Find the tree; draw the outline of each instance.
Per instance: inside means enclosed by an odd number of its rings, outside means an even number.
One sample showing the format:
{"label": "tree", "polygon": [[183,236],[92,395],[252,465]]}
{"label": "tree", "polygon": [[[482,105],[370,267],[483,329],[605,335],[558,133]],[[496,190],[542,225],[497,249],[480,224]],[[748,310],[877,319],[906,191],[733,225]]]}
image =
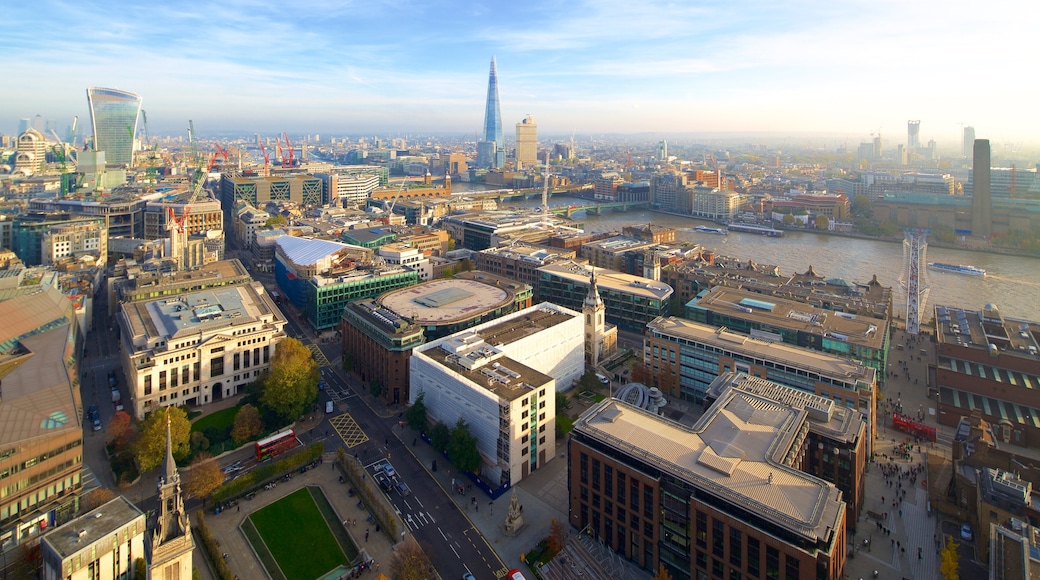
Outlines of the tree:
{"label": "tree", "polygon": [[455,271],[453,267],[446,267],[442,272],[441,278],[446,279],[450,279],[454,277]]}
{"label": "tree", "polygon": [[274,215],[267,219],[265,223],[265,226],[275,227],[288,224],[287,220],[284,216],[280,215]]}
{"label": "tree", "polygon": [[568,398],[566,393],[557,392],[555,395],[555,401],[556,413],[559,414],[568,406]]}
{"label": "tree", "polygon": [[190,449],[193,454],[199,451],[204,451],[208,450],[210,446],[210,442],[203,432],[193,431],[190,436]]}
{"label": "tree", "polygon": [[134,580],[147,580],[147,565],[144,558],[137,558],[134,563]]}
{"label": "tree", "polygon": [[237,446],[245,442],[251,440],[263,431],[263,426],[259,412],[256,407],[250,404],[244,404],[237,412],[234,418],[231,436]]}
{"label": "tree", "polygon": [[396,580],[424,580],[437,577],[436,571],[422,549],[413,542],[406,542],[397,547],[389,561],[389,575]]}
{"label": "tree", "polygon": [[652,376],[648,367],[641,362],[634,365],[631,370],[631,381],[641,383],[646,385],[650,385],[652,381]]}
{"label": "tree", "polygon": [[947,541],[941,553],[941,557],[940,570],[945,580],[958,580],[959,576],[959,556],[957,552],[957,546],[955,542],[951,541]]}
{"label": "tree", "polygon": [[110,438],[114,453],[119,453],[127,449],[132,438],[133,433],[132,426],[132,420],[129,414],[124,411],[116,411],[111,419],[107,430]]}
{"label": "tree", "polygon": [[448,447],[448,455],[453,465],[461,471],[474,472],[480,467],[480,457],[476,447],[477,442],[475,437],[470,432],[469,425],[460,417],[451,432]]}
{"label": "tree", "polygon": [[451,438],[451,434],[449,428],[442,422],[438,421],[431,429],[430,434],[431,443],[434,449],[439,452],[444,452],[447,448]]}
{"label": "tree", "polygon": [[855,216],[866,217],[870,217],[872,213],[872,203],[869,197],[863,194],[857,194],[852,198],[851,209],[851,213]]}
{"label": "tree", "polygon": [[206,497],[224,482],[224,475],[217,461],[208,453],[202,452],[191,462],[184,485],[184,490],[187,497],[199,498]]}
{"label": "tree", "polygon": [[416,431],[423,431],[427,426],[427,409],[424,403],[425,392],[420,392],[414,403],[405,411],[405,418],[410,428]]}
{"label": "tree", "polygon": [[468,259],[464,259],[459,262],[458,268],[458,272],[468,272],[474,270],[474,265],[472,261]]}
{"label": "tree", "polygon": [[593,369],[587,369],[579,380],[578,386],[584,391],[592,391],[601,386],[598,377]]}
{"label": "tree", "polygon": [[97,508],[116,497],[113,491],[104,487],[99,487],[93,489],[82,496],[81,503],[81,511],[87,512]]}
{"label": "tree", "polygon": [[821,230],[825,230],[829,229],[830,220],[827,216],[823,215],[817,215],[815,222],[816,228]]}
{"label": "tree", "polygon": [[178,407],[166,407],[150,414],[140,426],[140,436],[132,448],[141,472],[149,471],[161,465],[165,457],[166,449],[166,437],[167,417],[169,417],[173,451],[174,458],[182,460],[187,457],[190,451],[190,423],[184,410]]}
{"label": "tree", "polygon": [[670,575],[667,570],[663,565],[660,565],[657,574],[653,578],[653,580],[672,580]]}
{"label": "tree", "polygon": [[795,219],[793,215],[789,214],[784,214],[782,221],[783,224],[789,226],[794,224],[796,220]]}
{"label": "tree", "polygon": [[551,521],[549,536],[546,539],[549,551],[553,554],[559,553],[564,547],[566,543],[567,532],[564,526],[554,517]]}
{"label": "tree", "polygon": [[369,387],[370,393],[372,396],[377,398],[382,396],[383,392],[379,381],[375,376],[370,380]]}
{"label": "tree", "polygon": [[270,369],[263,377],[261,403],[274,411],[285,421],[294,421],[300,417],[317,396],[317,385],[320,377],[317,363],[313,359],[312,353],[299,340],[290,337],[282,340],[277,346],[271,361]]}

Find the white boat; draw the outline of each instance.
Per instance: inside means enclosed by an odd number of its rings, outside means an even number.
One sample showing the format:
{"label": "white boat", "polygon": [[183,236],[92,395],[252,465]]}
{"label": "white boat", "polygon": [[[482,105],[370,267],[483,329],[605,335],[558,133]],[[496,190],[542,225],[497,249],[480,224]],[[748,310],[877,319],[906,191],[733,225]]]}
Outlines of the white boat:
{"label": "white boat", "polygon": [[929,267],[937,270],[954,273],[975,276],[985,277],[987,274],[985,270],[969,265],[957,265],[941,263],[928,263]]}

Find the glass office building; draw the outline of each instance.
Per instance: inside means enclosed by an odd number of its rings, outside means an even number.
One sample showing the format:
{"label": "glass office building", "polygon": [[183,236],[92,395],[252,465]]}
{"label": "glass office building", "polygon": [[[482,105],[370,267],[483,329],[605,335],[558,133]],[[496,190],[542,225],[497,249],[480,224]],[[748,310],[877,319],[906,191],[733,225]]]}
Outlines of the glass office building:
{"label": "glass office building", "polygon": [[133,160],[133,147],[142,99],[138,95],[115,89],[92,87],[87,89],[87,95],[94,138],[94,150],[106,152],[107,165],[130,166]]}

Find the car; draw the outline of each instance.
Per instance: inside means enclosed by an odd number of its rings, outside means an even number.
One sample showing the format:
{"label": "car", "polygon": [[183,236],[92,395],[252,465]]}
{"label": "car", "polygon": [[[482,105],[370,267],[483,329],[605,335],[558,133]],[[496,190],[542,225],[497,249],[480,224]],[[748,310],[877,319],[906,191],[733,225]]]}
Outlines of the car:
{"label": "car", "polygon": [[100,419],[95,417],[93,420],[93,430],[95,431],[99,431],[102,429],[102,425]]}
{"label": "car", "polygon": [[383,471],[387,477],[392,478],[396,476],[396,472],[391,464],[387,463],[383,465]]}
{"label": "car", "polygon": [[469,572],[467,572],[462,575],[462,580],[475,580],[475,577]]}
{"label": "car", "polygon": [[397,481],[395,486],[397,490],[401,496],[406,497],[411,494],[410,488],[402,481]]}
{"label": "car", "polygon": [[973,533],[971,528],[969,524],[965,523],[960,526],[960,535],[962,540],[969,541],[973,541]]}
{"label": "car", "polygon": [[334,412],[334,401],[330,400],[326,402],[326,408],[325,410],[326,414],[330,414]]}
{"label": "car", "polygon": [[596,373],[596,376],[600,383],[604,386],[609,386],[610,382],[608,378],[602,374]]}
{"label": "car", "polygon": [[236,462],[225,466],[222,470],[222,472],[227,475],[234,473],[242,469],[241,462]]}
{"label": "car", "polygon": [[526,577],[517,569],[513,569],[508,572],[506,576],[507,580],[526,580]]}

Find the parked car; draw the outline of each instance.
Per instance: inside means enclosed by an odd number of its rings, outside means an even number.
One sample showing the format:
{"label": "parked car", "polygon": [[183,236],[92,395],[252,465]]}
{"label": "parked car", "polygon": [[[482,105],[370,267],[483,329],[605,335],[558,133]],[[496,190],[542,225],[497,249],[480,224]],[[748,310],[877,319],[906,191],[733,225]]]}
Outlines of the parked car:
{"label": "parked car", "polygon": [[971,528],[969,524],[965,523],[961,525],[960,531],[960,535],[963,540],[968,541],[973,541],[973,533]]}
{"label": "parked car", "polygon": [[506,576],[507,580],[526,580],[526,577],[517,569],[513,569],[508,572]]}
{"label": "parked car", "polygon": [[462,575],[462,580],[475,580],[475,578],[471,573],[467,572]]}
{"label": "parked car", "polygon": [[396,473],[392,465],[386,462],[383,466],[383,471],[388,478],[392,478],[396,476]]}
{"label": "parked car", "polygon": [[410,488],[402,481],[397,481],[395,486],[397,490],[401,496],[406,497],[411,494]]}
{"label": "parked car", "polygon": [[93,430],[95,431],[99,431],[102,429],[102,425],[100,419],[96,417],[93,420]]}

